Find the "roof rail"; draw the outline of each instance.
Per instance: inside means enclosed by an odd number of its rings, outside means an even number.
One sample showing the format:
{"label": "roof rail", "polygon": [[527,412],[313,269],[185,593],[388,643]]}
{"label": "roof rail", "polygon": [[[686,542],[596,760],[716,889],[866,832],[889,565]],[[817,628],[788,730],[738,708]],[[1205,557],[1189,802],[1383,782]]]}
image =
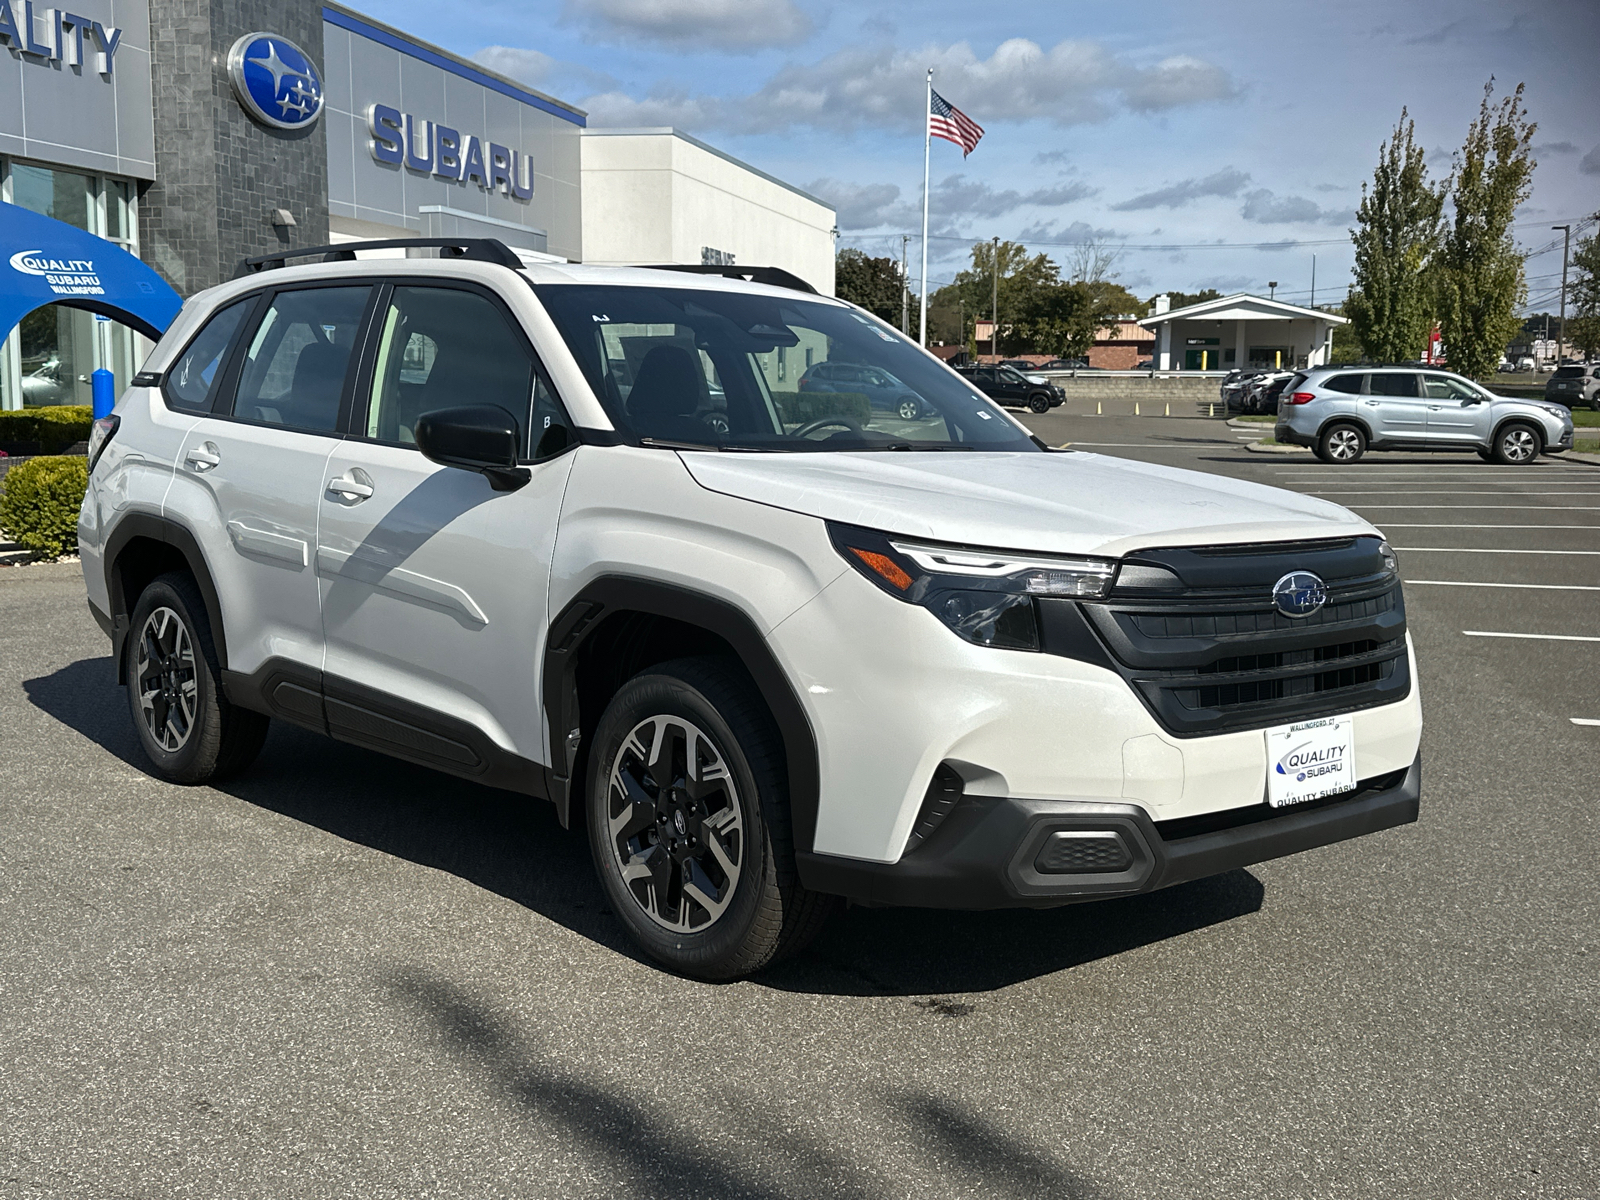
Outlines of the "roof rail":
{"label": "roof rail", "polygon": [[714,275],[814,294],[819,294],[815,288],[804,280],[785,270],[777,267],[698,264],[639,264],[645,269],[675,271],[695,274]]}
{"label": "roof rail", "polygon": [[523,267],[521,259],[500,240],[493,238],[441,238],[417,237],[350,242],[291,250],[247,258],[241,261],[233,277],[237,279],[264,270],[283,268],[287,260],[322,255],[324,262],[356,260],[356,251],[393,249],[436,248],[444,252],[443,256],[494,263],[516,269]]}

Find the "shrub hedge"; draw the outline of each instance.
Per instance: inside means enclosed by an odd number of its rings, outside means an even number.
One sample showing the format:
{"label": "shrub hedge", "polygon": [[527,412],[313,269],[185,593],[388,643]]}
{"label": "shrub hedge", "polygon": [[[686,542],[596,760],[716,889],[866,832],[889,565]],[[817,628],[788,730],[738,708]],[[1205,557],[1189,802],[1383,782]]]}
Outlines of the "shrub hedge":
{"label": "shrub hedge", "polygon": [[37,444],[42,455],[59,455],[74,443],[88,439],[93,422],[92,411],[89,406],[47,406],[17,410],[0,411],[0,445]]}
{"label": "shrub hedge", "polygon": [[775,392],[771,394],[781,420],[787,425],[799,425],[829,417],[846,417],[860,424],[866,424],[871,416],[870,402],[865,395],[857,393]]}
{"label": "shrub hedge", "polygon": [[10,469],[0,481],[0,527],[15,541],[38,557],[53,560],[77,550],[77,520],[87,487],[87,458],[80,456],[34,457]]}

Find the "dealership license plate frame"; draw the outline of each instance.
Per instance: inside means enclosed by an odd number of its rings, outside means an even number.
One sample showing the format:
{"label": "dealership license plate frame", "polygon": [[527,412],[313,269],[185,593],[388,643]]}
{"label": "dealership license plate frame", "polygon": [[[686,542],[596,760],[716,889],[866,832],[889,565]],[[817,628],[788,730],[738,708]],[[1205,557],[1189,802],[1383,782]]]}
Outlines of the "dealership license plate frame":
{"label": "dealership license plate frame", "polygon": [[1271,808],[1292,808],[1356,788],[1354,721],[1353,715],[1345,714],[1271,727],[1264,731],[1267,756],[1266,801]]}

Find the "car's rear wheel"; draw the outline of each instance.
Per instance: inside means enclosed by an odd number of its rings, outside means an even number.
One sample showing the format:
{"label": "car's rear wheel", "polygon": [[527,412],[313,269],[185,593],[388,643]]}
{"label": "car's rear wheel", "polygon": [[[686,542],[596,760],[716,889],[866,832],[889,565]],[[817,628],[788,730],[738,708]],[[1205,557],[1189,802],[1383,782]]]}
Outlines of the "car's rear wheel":
{"label": "car's rear wheel", "polygon": [[713,981],[740,977],[806,945],[832,910],[832,898],[808,892],[799,882],[794,863],[781,739],[757,693],[732,663],[707,658],[677,660],[654,667],[626,682],[606,708],[595,735],[588,784],[588,829],[596,868],[613,909],[646,953],[674,970]]}
{"label": "car's rear wheel", "polygon": [[1505,465],[1525,465],[1536,460],[1542,449],[1542,440],[1539,434],[1531,425],[1515,422],[1505,426],[1496,433],[1493,449],[1494,460]]}
{"label": "car's rear wheel", "polygon": [[270,724],[266,716],[233,706],[222,693],[220,666],[202,597],[191,576],[183,573],[168,573],[151,582],[137,600],[123,649],[130,712],[141,743],[156,772],[175,783],[196,784],[222,779],[247,767],[260,751]]}
{"label": "car's rear wheel", "polygon": [[1358,426],[1346,423],[1339,423],[1331,426],[1323,432],[1314,449],[1318,458],[1325,462],[1340,464],[1354,463],[1362,457],[1367,447],[1366,437]]}
{"label": "car's rear wheel", "polygon": [[1050,398],[1042,393],[1036,393],[1028,398],[1028,407],[1034,414],[1043,414],[1048,412],[1051,406]]}
{"label": "car's rear wheel", "polygon": [[902,399],[898,406],[899,415],[902,419],[909,420],[917,419],[921,414],[921,407],[918,401],[913,398],[908,397]]}

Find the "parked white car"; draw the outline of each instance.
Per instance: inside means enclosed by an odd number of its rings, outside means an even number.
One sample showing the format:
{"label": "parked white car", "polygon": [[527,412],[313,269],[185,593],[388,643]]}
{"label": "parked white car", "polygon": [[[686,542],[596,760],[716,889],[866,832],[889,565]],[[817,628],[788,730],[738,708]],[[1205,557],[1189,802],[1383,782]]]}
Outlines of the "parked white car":
{"label": "parked white car", "polygon": [[[1043,906],[1142,892],[1415,820],[1419,806],[1421,709],[1396,560],[1376,528],[1334,503],[1232,479],[1047,447],[970,384],[882,321],[774,271],[524,266],[498,242],[449,242],[457,257],[251,265],[263,269],[193,298],[95,435],[79,533],[90,607],[110,637],[140,743],[159,775],[200,784],[246,768],[274,718],[553,804],[562,823],[583,822],[610,907],[646,951],[671,968],[714,979],[741,976],[806,943],[836,899],[960,908]],[[912,422],[844,394],[794,392],[795,364],[833,358],[885,370],[918,394],[927,414]]]}

